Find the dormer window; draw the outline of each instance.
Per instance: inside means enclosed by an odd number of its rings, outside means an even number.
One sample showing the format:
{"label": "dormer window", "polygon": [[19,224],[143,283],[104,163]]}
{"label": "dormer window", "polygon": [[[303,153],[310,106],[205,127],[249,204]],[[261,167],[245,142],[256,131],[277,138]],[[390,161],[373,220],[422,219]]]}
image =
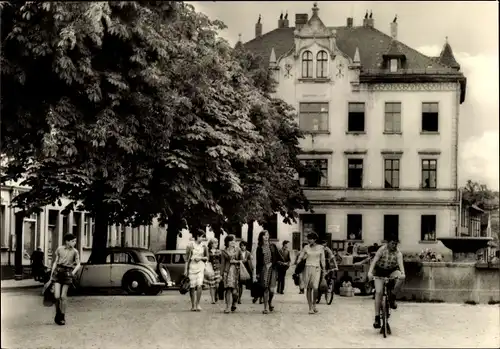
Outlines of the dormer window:
{"label": "dormer window", "polygon": [[398,60],[394,58],[393,57],[390,61],[390,72],[396,72],[398,68]]}
{"label": "dormer window", "polygon": [[317,63],[316,68],[317,66],[317,72],[316,77],[319,78],[326,78],[328,73],[328,57],[326,52],[324,51],[319,51],[317,55]]}
{"label": "dormer window", "polygon": [[302,56],[302,77],[305,78],[312,78],[313,76],[313,54],[309,51],[305,51]]}

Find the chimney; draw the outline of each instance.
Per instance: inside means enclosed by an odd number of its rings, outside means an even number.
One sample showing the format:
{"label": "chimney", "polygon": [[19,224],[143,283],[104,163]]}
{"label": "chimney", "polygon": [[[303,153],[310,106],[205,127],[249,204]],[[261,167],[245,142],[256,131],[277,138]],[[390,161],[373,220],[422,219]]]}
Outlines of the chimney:
{"label": "chimney", "polygon": [[369,14],[368,11],[367,11],[363,20],[363,26],[366,27],[374,27],[374,23],[373,14],[371,10]]}
{"label": "chimney", "polygon": [[393,21],[392,23],[391,21],[390,27],[391,37],[395,40],[397,40],[397,35],[398,27],[397,20],[397,16],[396,16]]}
{"label": "chimney", "polygon": [[259,15],[258,21],[255,26],[255,37],[259,37],[262,36],[262,30],[261,15]]}
{"label": "chimney", "polygon": [[348,28],[352,28],[353,26],[353,19],[352,17],[348,17],[347,20],[347,26]]}
{"label": "chimney", "polygon": [[278,28],[283,28],[283,12],[282,12],[278,20]]}
{"label": "chimney", "polygon": [[301,29],[308,21],[308,14],[296,14],[295,17],[295,25],[296,29]]}
{"label": "chimney", "polygon": [[283,28],[289,28],[288,12],[287,11],[283,20]]}

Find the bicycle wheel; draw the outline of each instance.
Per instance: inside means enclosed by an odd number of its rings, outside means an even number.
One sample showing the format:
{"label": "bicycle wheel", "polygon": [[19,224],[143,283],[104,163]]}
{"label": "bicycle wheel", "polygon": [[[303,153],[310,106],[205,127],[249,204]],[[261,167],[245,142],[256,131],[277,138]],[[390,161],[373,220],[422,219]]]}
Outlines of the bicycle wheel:
{"label": "bicycle wheel", "polygon": [[334,286],[334,282],[335,281],[331,280],[328,285],[328,288],[326,293],[325,294],[325,300],[329,306],[333,301],[335,289]]}
{"label": "bicycle wheel", "polygon": [[386,338],[388,333],[388,296],[386,295],[384,295],[383,303],[383,323],[382,327],[383,331],[383,337]]}

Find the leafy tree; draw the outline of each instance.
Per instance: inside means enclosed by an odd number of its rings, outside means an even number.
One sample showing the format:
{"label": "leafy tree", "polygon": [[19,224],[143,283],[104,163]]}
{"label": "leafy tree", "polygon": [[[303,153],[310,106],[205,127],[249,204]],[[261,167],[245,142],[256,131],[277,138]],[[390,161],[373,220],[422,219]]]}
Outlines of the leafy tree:
{"label": "leafy tree", "polygon": [[205,213],[190,220],[203,225],[222,212],[220,197],[242,192],[238,174],[232,167],[232,163],[246,161],[263,151],[262,139],[250,119],[250,110],[260,95],[246,77],[242,68],[232,57],[232,49],[215,34],[224,26],[194,11],[191,6],[175,2],[145,2],[62,3],[58,2],[15,2],[2,4],[2,151],[10,160],[2,176],[2,182],[23,178],[23,183],[30,186],[31,190],[16,197],[14,202],[28,213],[65,197],[73,200],[66,210],[83,209],[96,216],[93,252],[97,258],[102,258],[107,239],[108,223],[147,224],[158,214],[162,223],[171,222],[169,230],[177,231],[185,225],[185,217],[203,207]]}
{"label": "leafy tree", "polygon": [[466,184],[462,189],[462,201],[467,205],[476,205],[480,208],[487,211],[498,210],[498,193],[491,190],[484,184],[470,180],[468,180]]}

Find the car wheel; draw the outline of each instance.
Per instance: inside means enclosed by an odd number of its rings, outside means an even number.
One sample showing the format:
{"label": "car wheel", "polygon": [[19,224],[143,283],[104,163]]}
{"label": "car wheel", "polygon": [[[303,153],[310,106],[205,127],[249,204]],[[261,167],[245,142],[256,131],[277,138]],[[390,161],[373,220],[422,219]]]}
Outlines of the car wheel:
{"label": "car wheel", "polygon": [[146,289],[147,285],[146,281],[144,277],[141,273],[137,272],[132,273],[128,274],[124,277],[123,284],[124,288],[127,293],[131,295],[139,295],[144,293]]}

